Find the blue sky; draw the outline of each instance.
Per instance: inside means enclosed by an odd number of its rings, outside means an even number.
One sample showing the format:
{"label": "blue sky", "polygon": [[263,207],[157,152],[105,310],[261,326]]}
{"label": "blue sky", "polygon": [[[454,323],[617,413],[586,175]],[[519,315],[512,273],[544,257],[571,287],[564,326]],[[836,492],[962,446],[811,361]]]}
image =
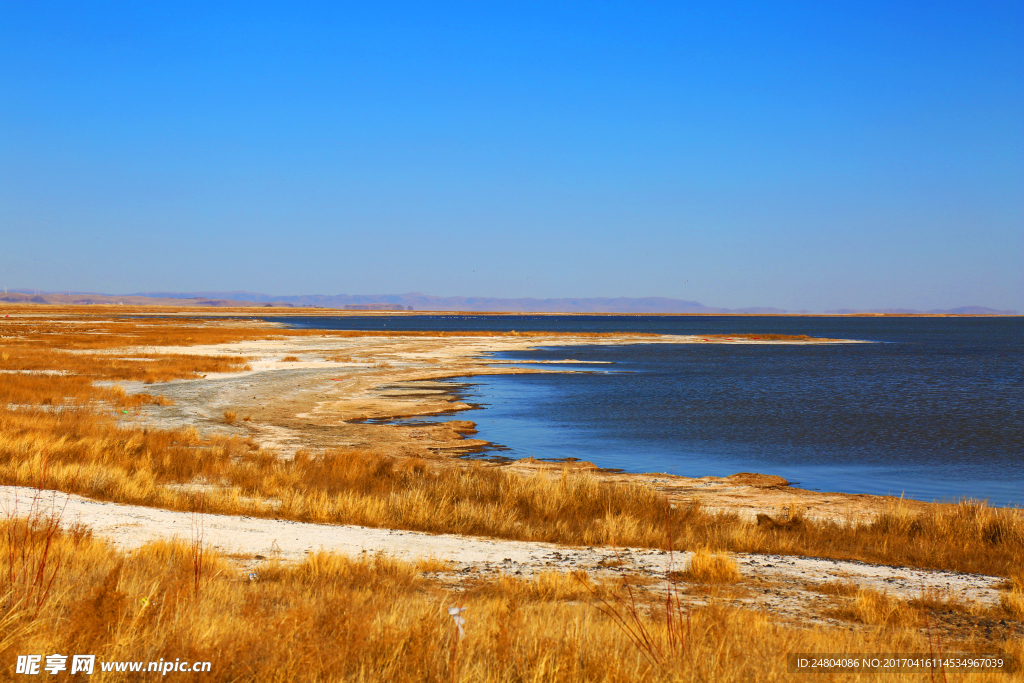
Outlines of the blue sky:
{"label": "blue sky", "polygon": [[986,306],[1024,310],[1024,7],[1019,3],[583,3],[195,3],[9,3],[0,4],[0,274],[3,286],[107,292],[245,290],[275,293],[422,293],[485,296],[669,296],[720,306],[774,306],[791,309]]}

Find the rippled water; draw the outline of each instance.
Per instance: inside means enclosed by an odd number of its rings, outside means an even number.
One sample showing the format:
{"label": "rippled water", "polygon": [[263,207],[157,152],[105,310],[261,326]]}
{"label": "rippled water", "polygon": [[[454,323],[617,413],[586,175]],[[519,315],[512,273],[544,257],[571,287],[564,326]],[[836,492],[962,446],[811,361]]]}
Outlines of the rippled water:
{"label": "rippled water", "polygon": [[889,493],[924,499],[987,498],[995,505],[1024,504],[1024,318],[661,317],[657,316],[452,316],[281,319],[302,326],[339,329],[645,331],[674,334],[783,333],[870,340],[872,344],[816,346],[691,344],[563,347],[502,355],[523,361],[572,359],[603,362],[592,373],[479,377],[461,387],[468,399],[483,405],[465,416],[478,423],[479,437],[508,448],[511,457],[578,458],[629,471],[656,471],[695,476],[754,471],[781,475],[805,488],[848,492]]}

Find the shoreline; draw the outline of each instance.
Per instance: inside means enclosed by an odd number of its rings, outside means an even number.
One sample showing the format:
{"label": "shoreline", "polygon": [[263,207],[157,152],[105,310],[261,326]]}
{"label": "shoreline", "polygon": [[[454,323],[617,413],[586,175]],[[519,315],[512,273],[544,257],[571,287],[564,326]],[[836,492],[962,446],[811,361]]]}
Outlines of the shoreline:
{"label": "shoreline", "polygon": [[[238,329],[244,333],[224,336],[235,341],[180,346],[143,343],[94,348],[67,349],[63,352],[119,357],[174,355],[221,356],[251,359],[249,370],[153,384],[125,380],[102,384],[122,386],[128,393],[160,393],[176,405],[149,405],[138,408],[135,416],[117,417],[125,423],[160,428],[192,428],[250,438],[287,459],[300,449],[360,447],[396,457],[422,457],[440,466],[466,466],[461,456],[492,444],[474,437],[476,424],[456,414],[473,406],[460,401],[444,380],[495,374],[567,373],[573,370],[516,367],[506,359],[492,358],[493,353],[553,346],[688,343],[753,344],[828,344],[871,343],[852,339],[757,340],[645,334],[495,333],[465,335],[449,332],[422,333],[317,330],[293,327],[282,321],[223,320],[224,325],[208,320],[180,326],[169,322],[169,329],[207,331]],[[556,462],[522,459],[490,465],[530,473],[586,470],[601,481],[638,483],[653,487],[676,503],[698,500],[707,508],[734,512],[749,520],[763,514],[784,520],[794,508],[813,518],[850,521],[872,517],[896,505],[917,509],[946,504],[874,494],[816,491],[793,487],[780,477],[755,473],[735,473],[727,477],[687,477],[657,472],[634,473],[605,469],[586,461]],[[446,414],[456,418],[433,424],[389,424],[393,420]],[[77,314],[61,324],[88,323],[91,319]],[[222,414],[236,412],[240,420],[227,425]]]}
{"label": "shoreline", "polygon": [[439,310],[397,310],[381,309],[357,310],[294,306],[277,306],[267,307],[262,304],[247,306],[189,306],[134,304],[125,305],[109,304],[49,304],[14,302],[0,302],[0,312],[18,317],[40,317],[96,315],[133,315],[147,317],[171,316],[176,317],[205,317],[214,318],[239,316],[259,320],[272,317],[297,317],[472,316],[498,317],[507,316],[680,317],[695,317],[846,318],[1023,318],[1024,313],[887,313],[865,312],[843,313],[803,313],[797,312],[775,313],[729,313],[599,312],[507,311]]}
{"label": "shoreline", "polygon": [[[359,447],[376,448],[398,457],[422,457],[442,466],[468,466],[462,456],[492,445],[475,437],[475,423],[456,414],[474,407],[461,401],[442,380],[497,374],[532,374],[573,371],[513,367],[503,359],[488,358],[486,354],[547,346],[616,345],[627,343],[790,343],[813,344],[864,343],[851,340],[816,342],[693,341],[671,336],[639,337],[625,334],[593,339],[565,333],[533,337],[420,337],[386,336],[333,337],[326,335],[198,347],[161,348],[164,353],[230,353],[254,358],[249,371],[156,385],[125,386],[128,391],[156,391],[175,401],[175,407],[145,407],[145,421],[154,426],[198,426],[248,436],[288,457],[301,448]],[[677,504],[697,500],[708,509],[734,512],[751,521],[761,514],[785,520],[796,508],[810,518],[854,521],[875,516],[897,504],[919,511],[934,503],[872,494],[816,491],[792,487],[781,477],[757,473],[737,473],[728,477],[687,477],[656,472],[634,473],[605,469],[587,461],[553,462],[525,458],[483,465],[503,467],[526,474],[586,471],[603,482],[629,482],[652,486]],[[250,419],[234,427],[221,424],[217,418],[221,409],[232,409]],[[394,424],[390,421],[450,414],[451,420],[422,424]],[[189,412],[191,419],[168,424],[159,414]],[[304,355],[300,362],[285,362],[276,358]],[[327,361],[332,354],[350,362]],[[260,398],[276,396],[272,406]]]}

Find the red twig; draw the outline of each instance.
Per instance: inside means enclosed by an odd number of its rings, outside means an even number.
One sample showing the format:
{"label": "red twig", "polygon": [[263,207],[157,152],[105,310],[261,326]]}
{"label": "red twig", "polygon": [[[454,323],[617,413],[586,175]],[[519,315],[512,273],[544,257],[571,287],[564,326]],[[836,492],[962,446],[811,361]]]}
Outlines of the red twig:
{"label": "red twig", "polygon": [[[641,616],[634,592],[627,579],[624,583],[628,599],[613,593],[614,603],[601,595],[589,584],[585,584],[590,592],[601,603],[596,607],[614,622],[645,658],[655,665],[662,665],[667,662],[670,654],[680,656],[685,649],[689,630],[689,615],[687,615],[685,630],[683,624],[683,611],[674,570],[674,551],[672,539],[670,519],[670,503],[666,497],[665,520],[669,550],[668,585],[665,603],[666,634],[668,643],[668,651],[662,649]],[[617,551],[615,556],[621,560]]]}
{"label": "red twig", "polygon": [[192,553],[194,580],[194,593],[198,596],[203,571],[205,524],[203,513],[204,506],[201,499],[196,506],[198,510],[193,510],[191,522],[192,530]]}

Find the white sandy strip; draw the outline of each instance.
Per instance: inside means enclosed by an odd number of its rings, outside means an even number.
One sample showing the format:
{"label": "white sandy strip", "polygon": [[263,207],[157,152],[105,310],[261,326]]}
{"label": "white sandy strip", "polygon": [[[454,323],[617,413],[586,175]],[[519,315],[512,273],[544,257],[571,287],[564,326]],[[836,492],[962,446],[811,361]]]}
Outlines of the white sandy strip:
{"label": "white sandy strip", "polygon": [[[201,534],[203,543],[223,553],[280,557],[284,560],[297,560],[320,549],[351,555],[382,552],[396,558],[410,560],[431,557],[452,561],[456,571],[498,571],[527,576],[545,570],[627,571],[663,574],[673,562],[676,568],[685,567],[692,554],[645,549],[582,548],[535,542],[525,542],[343,525],[327,525],[240,516],[191,513],[98,501],[53,491],[38,491],[32,488],[0,486],[0,507],[7,516],[24,516],[33,511],[59,515],[64,525],[79,523],[90,526],[96,535],[127,551],[154,539],[178,537],[190,542]],[[745,577],[793,583],[819,583],[838,579],[904,596],[920,595],[923,589],[943,592],[981,603],[998,603],[998,577],[877,565],[856,562],[786,556],[737,554],[736,558]],[[625,566],[614,570],[599,568],[598,563],[619,557]]]}

